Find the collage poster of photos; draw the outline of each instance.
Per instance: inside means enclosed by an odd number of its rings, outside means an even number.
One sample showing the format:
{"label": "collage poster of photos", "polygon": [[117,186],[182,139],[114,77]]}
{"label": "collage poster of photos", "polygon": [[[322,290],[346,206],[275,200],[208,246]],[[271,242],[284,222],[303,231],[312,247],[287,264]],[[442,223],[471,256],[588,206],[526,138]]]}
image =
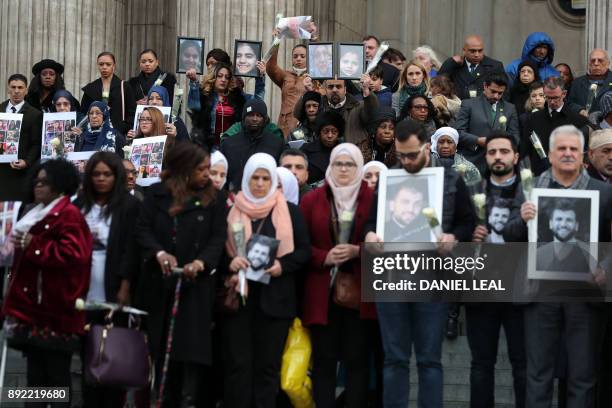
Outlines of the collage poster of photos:
{"label": "collage poster of photos", "polygon": [[23,116],[23,114],[4,113],[0,113],[0,163],[9,163],[17,160],[19,144],[19,138]]}
{"label": "collage poster of photos", "polygon": [[137,184],[143,186],[148,186],[158,182],[162,170],[163,154],[167,136],[157,136],[153,137],[139,138],[133,140],[130,159],[137,171]]}
{"label": "collage poster of photos", "polygon": [[49,159],[58,156],[57,148],[53,148],[52,141],[56,138],[59,142],[59,148],[63,150],[63,154],[74,152],[76,140],[76,135],[71,130],[76,124],[76,112],[60,112],[58,113],[44,113],[43,117],[42,138],[41,159]]}
{"label": "collage poster of photos", "polygon": [[16,222],[19,209],[21,204],[20,202],[7,201],[5,202],[0,202],[0,267],[4,266],[8,266],[12,264],[12,259],[14,248],[10,240],[10,236],[13,226]]}

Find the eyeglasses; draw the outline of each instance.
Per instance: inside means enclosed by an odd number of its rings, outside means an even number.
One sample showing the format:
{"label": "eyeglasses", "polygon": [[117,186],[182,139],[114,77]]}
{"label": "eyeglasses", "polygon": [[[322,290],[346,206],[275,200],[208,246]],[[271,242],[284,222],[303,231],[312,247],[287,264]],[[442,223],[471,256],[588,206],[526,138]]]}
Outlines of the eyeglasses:
{"label": "eyeglasses", "polygon": [[426,145],[424,143],[418,151],[414,152],[403,153],[401,152],[396,152],[396,156],[398,160],[402,161],[403,160],[408,160],[412,161],[417,159],[418,157],[423,151]]}
{"label": "eyeglasses", "polygon": [[353,162],[333,162],[332,165],[333,167],[340,168],[352,169],[357,167],[357,164]]}
{"label": "eyeglasses", "polygon": [[559,100],[563,98],[563,96],[545,96],[544,98],[549,101],[555,101]]}
{"label": "eyeglasses", "polygon": [[413,105],[411,109],[420,110],[428,111],[429,109],[430,108],[426,105]]}
{"label": "eyeglasses", "polygon": [[90,116],[103,116],[103,113],[98,111],[91,111],[87,114]]}
{"label": "eyeglasses", "polygon": [[153,122],[152,118],[142,118],[142,117],[137,120],[140,122],[147,123],[151,123]]}

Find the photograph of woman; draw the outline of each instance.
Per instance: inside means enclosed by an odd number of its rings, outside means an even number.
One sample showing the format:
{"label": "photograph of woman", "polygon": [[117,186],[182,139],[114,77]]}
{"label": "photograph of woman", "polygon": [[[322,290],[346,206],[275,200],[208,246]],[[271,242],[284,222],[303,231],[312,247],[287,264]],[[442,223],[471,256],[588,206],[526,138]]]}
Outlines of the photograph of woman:
{"label": "photograph of woman", "polygon": [[204,39],[198,38],[191,38],[177,37],[177,46],[178,50],[177,55],[177,66],[176,73],[184,73],[190,69],[195,69],[197,74],[202,74],[203,60]]}

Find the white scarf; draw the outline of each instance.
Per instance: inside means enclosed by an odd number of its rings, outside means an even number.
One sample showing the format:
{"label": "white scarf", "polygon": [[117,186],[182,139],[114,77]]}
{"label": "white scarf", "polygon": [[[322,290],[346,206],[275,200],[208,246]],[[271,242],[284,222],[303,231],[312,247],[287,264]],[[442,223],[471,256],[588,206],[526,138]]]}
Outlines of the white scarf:
{"label": "white scarf", "polygon": [[14,230],[18,232],[22,235],[28,233],[30,229],[44,218],[57,204],[64,196],[61,196],[54,200],[46,206],[41,203],[36,206],[24,215],[14,226]]}
{"label": "white scarf", "polygon": [[299,76],[303,75],[307,70],[307,68],[302,68],[304,69],[297,68],[294,66],[292,66],[291,69],[292,72]]}

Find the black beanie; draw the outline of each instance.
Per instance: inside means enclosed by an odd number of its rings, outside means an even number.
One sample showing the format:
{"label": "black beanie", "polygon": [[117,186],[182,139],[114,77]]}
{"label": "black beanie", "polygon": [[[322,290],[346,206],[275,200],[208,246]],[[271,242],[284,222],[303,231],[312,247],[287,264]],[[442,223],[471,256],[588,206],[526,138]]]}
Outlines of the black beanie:
{"label": "black beanie", "polygon": [[375,122],[377,127],[384,121],[385,121],[389,120],[396,124],[396,114],[394,109],[388,106],[379,106],[379,108],[375,116]]}
{"label": "black beanie", "polygon": [[252,113],[258,113],[262,115],[266,119],[268,118],[267,113],[267,107],[264,101],[259,99],[255,98],[247,102],[244,106],[242,114],[242,119],[244,120],[247,114]]}
{"label": "black beanie", "polygon": [[314,101],[320,104],[321,104],[321,95],[319,92],[313,91],[308,91],[304,94],[303,98],[303,102],[304,106],[308,101]]}
{"label": "black beanie", "polygon": [[345,120],[340,114],[332,110],[328,111],[320,112],[317,116],[316,120],[317,128],[317,133],[320,133],[321,129],[325,126],[330,125],[334,126],[339,132],[339,137],[343,137],[345,125]]}

